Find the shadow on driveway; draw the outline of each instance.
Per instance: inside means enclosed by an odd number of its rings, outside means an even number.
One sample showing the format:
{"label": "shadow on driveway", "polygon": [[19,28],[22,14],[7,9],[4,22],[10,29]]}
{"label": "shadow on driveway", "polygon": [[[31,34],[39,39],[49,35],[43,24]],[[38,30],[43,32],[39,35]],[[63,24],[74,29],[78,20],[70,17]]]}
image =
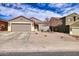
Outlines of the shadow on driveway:
{"label": "shadow on driveway", "polygon": [[0,53],[0,56],[79,56],[79,51],[77,52],[78,51],[74,52],[76,51],[72,52],[12,52]]}

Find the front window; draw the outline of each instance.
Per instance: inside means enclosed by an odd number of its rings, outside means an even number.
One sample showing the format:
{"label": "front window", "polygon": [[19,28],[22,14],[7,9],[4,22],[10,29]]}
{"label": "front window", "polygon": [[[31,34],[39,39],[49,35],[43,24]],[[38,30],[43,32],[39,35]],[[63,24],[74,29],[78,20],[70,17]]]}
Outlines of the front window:
{"label": "front window", "polygon": [[74,15],[73,19],[74,17],[74,21],[76,21],[76,17]]}
{"label": "front window", "polygon": [[69,22],[72,20],[69,18],[68,21]]}

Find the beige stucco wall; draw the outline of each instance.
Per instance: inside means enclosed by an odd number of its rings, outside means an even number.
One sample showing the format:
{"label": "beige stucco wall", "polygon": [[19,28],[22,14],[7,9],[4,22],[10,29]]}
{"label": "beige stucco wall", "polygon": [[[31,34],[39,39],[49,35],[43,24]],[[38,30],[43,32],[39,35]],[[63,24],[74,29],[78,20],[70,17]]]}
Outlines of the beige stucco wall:
{"label": "beige stucco wall", "polygon": [[33,23],[31,23],[31,31],[34,31],[35,30],[34,27]]}
{"label": "beige stucco wall", "polygon": [[66,17],[66,25],[68,25],[73,22],[74,22],[73,19],[74,21],[73,17]]}
{"label": "beige stucco wall", "polygon": [[74,19],[73,17],[75,16],[76,18],[75,19],[78,20],[79,20],[79,15],[72,14],[68,16],[66,16],[66,25],[69,25],[74,22]]}
{"label": "beige stucco wall", "polygon": [[11,24],[12,23],[8,22],[8,31],[11,31]]}

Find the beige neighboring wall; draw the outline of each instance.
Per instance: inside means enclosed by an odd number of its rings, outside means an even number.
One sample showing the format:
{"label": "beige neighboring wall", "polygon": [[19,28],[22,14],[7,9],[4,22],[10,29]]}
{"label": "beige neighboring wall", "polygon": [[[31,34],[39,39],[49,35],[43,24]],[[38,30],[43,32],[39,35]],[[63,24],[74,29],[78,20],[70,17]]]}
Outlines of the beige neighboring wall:
{"label": "beige neighboring wall", "polygon": [[11,24],[12,23],[8,22],[8,31],[11,31]]}
{"label": "beige neighboring wall", "polygon": [[79,36],[79,27],[70,28],[73,30],[71,31],[70,32],[71,35],[75,35]]}
{"label": "beige neighboring wall", "polygon": [[[73,13],[67,16],[66,17],[66,25],[70,25],[70,24],[78,20],[79,20],[79,15],[77,13]],[[74,17],[75,17],[75,21],[74,21]]]}
{"label": "beige neighboring wall", "polygon": [[79,36],[79,21],[75,21],[74,23],[70,25],[70,35],[75,35]]}

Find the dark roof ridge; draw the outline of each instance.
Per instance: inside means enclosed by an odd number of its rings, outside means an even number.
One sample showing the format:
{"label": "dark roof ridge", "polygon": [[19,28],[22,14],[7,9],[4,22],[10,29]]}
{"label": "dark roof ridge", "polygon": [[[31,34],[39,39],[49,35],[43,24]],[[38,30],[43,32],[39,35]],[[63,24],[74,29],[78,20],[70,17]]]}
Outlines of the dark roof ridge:
{"label": "dark roof ridge", "polygon": [[22,17],[31,21],[30,19],[24,16],[20,15],[21,16],[13,17],[15,18],[8,20],[10,21],[16,19],[20,17]]}

